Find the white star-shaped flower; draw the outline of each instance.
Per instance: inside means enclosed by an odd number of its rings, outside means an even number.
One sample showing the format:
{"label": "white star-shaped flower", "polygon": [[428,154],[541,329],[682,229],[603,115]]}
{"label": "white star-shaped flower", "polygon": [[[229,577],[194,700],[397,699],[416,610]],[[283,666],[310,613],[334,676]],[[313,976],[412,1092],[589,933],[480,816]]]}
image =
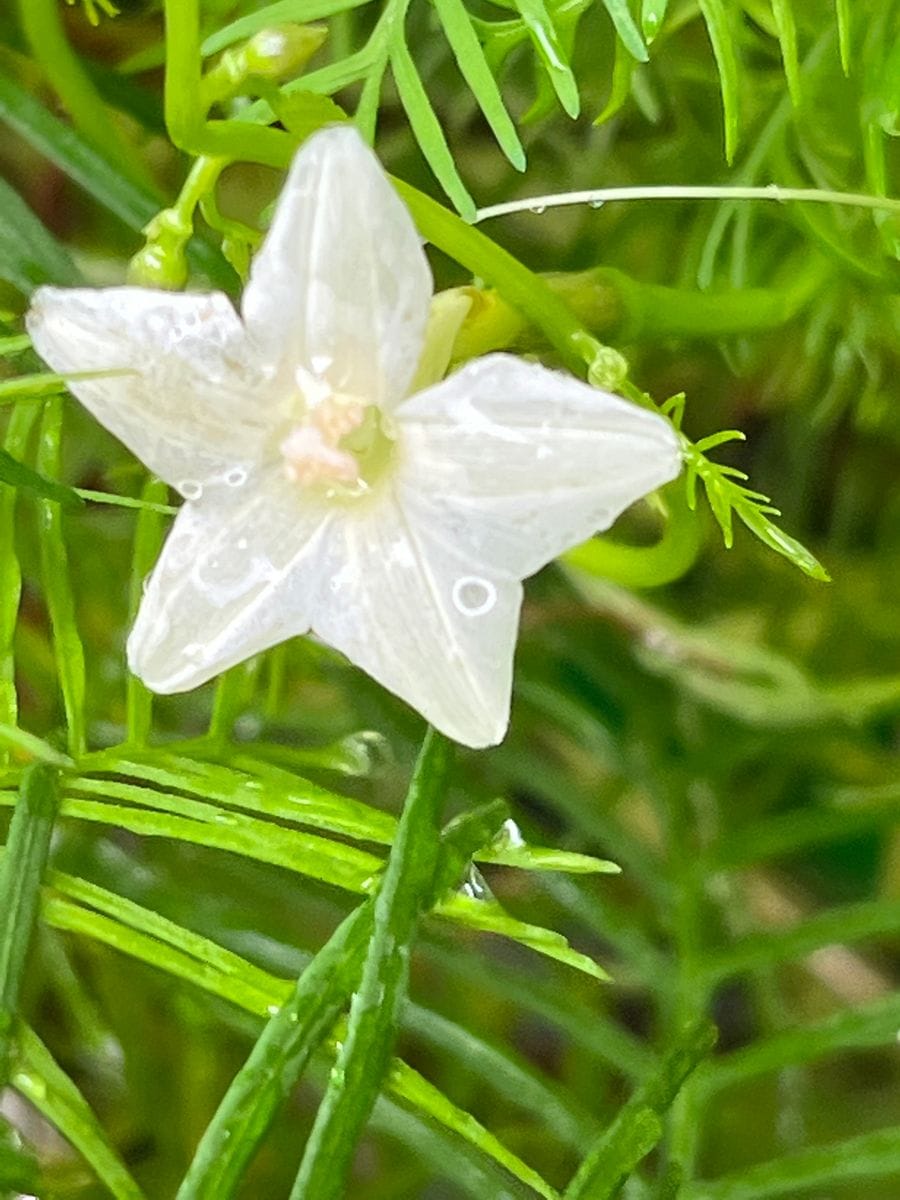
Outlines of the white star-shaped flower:
{"label": "white star-shaped flower", "polygon": [[475,360],[435,385],[409,395],[423,347],[433,281],[414,224],[373,155],[350,126],[334,126],[313,135],[297,155],[244,293],[240,317],[223,294],[179,294],[129,287],[93,290],[41,288],[26,322],[36,349],[55,371],[66,373],[126,369],[126,374],[71,383],[71,390],[92,414],[185,499],[150,579],[128,645],[129,667],[155,692],[186,691],[286,638],[311,631],[420,711],[438,729],[472,748],[498,743],[507,729],[522,579],[597,530],[607,528],[629,504],[676,476],[682,466],[676,437],[666,420],[566,375],[501,353]]}

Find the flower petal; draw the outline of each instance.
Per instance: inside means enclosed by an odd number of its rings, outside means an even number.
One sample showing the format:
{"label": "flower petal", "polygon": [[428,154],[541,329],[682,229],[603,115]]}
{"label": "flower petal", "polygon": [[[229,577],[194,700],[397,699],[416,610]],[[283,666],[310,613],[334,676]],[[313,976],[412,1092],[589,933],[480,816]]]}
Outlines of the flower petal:
{"label": "flower petal", "polygon": [[396,413],[400,437],[399,493],[404,507],[479,564],[492,564],[518,578],[529,576],[566,549],[609,527],[622,511],[639,498],[677,476],[682,466],[677,437],[666,419],[565,375],[502,353],[474,361],[438,385],[412,397]]}
{"label": "flower petal", "polygon": [[284,378],[292,379],[298,365],[327,381],[333,389],[388,407],[406,395],[421,352],[432,287],[430,271],[410,214],[395,193],[376,158],[352,126],[332,126],[314,135],[299,151],[290,170],[264,244],[255,257],[241,307],[247,327],[266,360],[281,367]]}
{"label": "flower petal", "polygon": [[128,644],[129,668],[155,692],[168,693],[190,690],[237,663],[289,637],[309,631],[314,592],[320,583],[318,565],[334,509],[296,489],[277,467],[250,476],[244,486],[182,506],[147,586]]}
{"label": "flower petal", "polygon": [[188,495],[234,471],[246,470],[258,451],[265,422],[265,408],[257,403],[267,388],[250,363],[243,326],[229,300],[223,294],[179,294],[140,288],[66,289],[43,287],[36,292],[26,322],[36,350],[55,371],[64,374],[97,371],[123,371],[107,378],[71,380],[70,390],[88,410],[154,472]]}
{"label": "flower petal", "polygon": [[352,506],[335,532],[329,548],[331,565],[324,570],[329,589],[317,599],[312,631],[412,706],[441,731],[462,744],[477,748],[498,743],[504,737],[509,717],[513,657],[522,593],[519,581],[489,567],[473,565],[457,546],[444,544],[429,527],[404,513],[392,495],[384,494],[365,506]]}

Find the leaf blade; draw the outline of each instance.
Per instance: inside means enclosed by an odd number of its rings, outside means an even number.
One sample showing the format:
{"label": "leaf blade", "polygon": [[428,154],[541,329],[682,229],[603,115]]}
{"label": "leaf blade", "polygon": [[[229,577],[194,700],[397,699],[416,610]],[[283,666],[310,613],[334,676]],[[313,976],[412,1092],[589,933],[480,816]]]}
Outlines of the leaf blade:
{"label": "leaf blade", "polygon": [[628,0],[602,0],[616,30],[619,39],[636,61],[646,63],[649,59],[649,54],[642,33],[632,15]]}
{"label": "leaf blade", "polygon": [[16,1059],[13,1086],[33,1104],[77,1149],[117,1200],[144,1200],[144,1195],[107,1139],[93,1112],[73,1082],[58,1065],[35,1033],[26,1026],[19,1025],[16,1037]]}
{"label": "leaf blade", "polygon": [[501,93],[471,22],[470,15],[461,0],[434,0],[435,7],[459,68],[506,157],[517,170],[522,171],[526,165],[526,156],[514,124],[503,100]]}
{"label": "leaf blade", "polygon": [[408,117],[415,137],[436,178],[463,218],[470,222],[474,220],[476,207],[458,172],[443,131],[422,83],[401,31],[393,40],[390,55],[391,68],[401,103]]}
{"label": "leaf blade", "polygon": [[736,44],[731,18],[723,0],[698,0],[700,10],[705,22],[719,73],[724,120],[725,151],[728,164],[732,163],[738,145],[739,133],[739,74]]}
{"label": "leaf blade", "polygon": [[83,278],[68,253],[31,210],[19,194],[4,180],[0,177],[0,276],[27,296],[39,285],[49,283],[65,286],[77,286]]}

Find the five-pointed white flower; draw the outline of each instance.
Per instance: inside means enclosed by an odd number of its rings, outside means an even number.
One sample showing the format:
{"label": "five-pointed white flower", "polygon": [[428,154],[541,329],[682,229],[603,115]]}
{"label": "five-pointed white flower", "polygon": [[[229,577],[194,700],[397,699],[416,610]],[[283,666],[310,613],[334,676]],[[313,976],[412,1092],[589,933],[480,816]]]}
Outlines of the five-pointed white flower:
{"label": "five-pointed white flower", "polygon": [[126,374],[71,383],[71,390],[94,416],[185,498],[149,584],[127,646],[130,668],[158,693],[180,692],[291,636],[311,631],[416,708],[443,733],[476,748],[501,741],[508,723],[514,648],[524,579],[567,548],[608,526],[630,503],[676,476],[681,465],[677,440],[666,420],[565,375],[502,353],[475,360],[433,387],[408,395],[422,350],[433,282],[413,222],[372,155],[352,127],[335,125],[313,136],[297,155],[243,297],[241,317],[222,294],[178,294],[128,287],[97,290],[39,289],[26,323],[36,349],[57,372],[127,370]]}

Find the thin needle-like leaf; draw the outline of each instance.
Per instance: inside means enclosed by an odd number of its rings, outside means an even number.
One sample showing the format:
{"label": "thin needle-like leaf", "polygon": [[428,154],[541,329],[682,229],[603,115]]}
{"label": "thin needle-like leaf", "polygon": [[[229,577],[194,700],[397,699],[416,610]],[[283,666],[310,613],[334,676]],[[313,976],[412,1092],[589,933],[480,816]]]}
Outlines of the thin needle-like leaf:
{"label": "thin needle-like leaf", "polygon": [[652,43],[659,31],[667,11],[669,0],[642,0],[641,11],[641,25],[644,36],[648,44]]}
{"label": "thin needle-like leaf", "polygon": [[74,490],[35,471],[4,450],[0,450],[0,483],[21,489],[33,493],[42,499],[49,500],[65,508],[78,508],[83,506],[83,500]]}
{"label": "thin needle-like leaf", "polygon": [[529,34],[538,56],[546,71],[555,92],[565,112],[573,119],[580,113],[580,99],[578,86],[556,28],[543,0],[515,0],[515,5]]}
{"label": "thin needle-like leaf", "polygon": [[860,1135],[828,1146],[808,1148],[752,1167],[743,1172],[730,1174],[718,1180],[693,1182],[678,1194],[685,1200],[771,1200],[776,1197],[794,1198],[814,1194],[813,1189],[824,1188],[831,1192],[842,1183],[896,1177],[900,1171],[900,1128],[895,1126]]}
{"label": "thin needle-like leaf", "polygon": [[178,1191],[176,1200],[223,1200],[234,1195],[244,1173],[276,1111],[337,1018],[359,978],[365,948],[372,931],[372,901],[367,901],[347,917],[298,979],[292,993],[267,1024],[240,1073],[235,1078],[200,1143],[189,1170]]}
{"label": "thin needle-like leaf", "polygon": [[564,1200],[612,1200],[638,1163],[662,1136],[661,1117],[670,1109],[684,1084],[716,1042],[716,1030],[708,1021],[689,1027],[683,1031],[655,1074],[641,1086],[587,1153],[564,1195]]}
{"label": "thin needle-like leaf", "polygon": [[[138,512],[136,521],[129,588],[129,624],[136,616],[143,593],[144,584],[158,555],[163,540],[163,524],[159,510],[168,497],[168,488],[162,481],[151,478],[146,481],[141,494],[142,507]],[[152,724],[152,694],[137,677],[129,673],[127,680],[126,717],[129,744],[140,747],[146,744]]]}
{"label": "thin needle-like leaf", "polygon": [[793,0],[772,0],[772,7],[776,22],[786,77],[792,102],[795,107],[801,103],[800,76],[798,54],[796,25],[793,7]]}
{"label": "thin needle-like leaf", "polygon": [[725,148],[727,162],[732,163],[738,144],[739,130],[739,76],[737,50],[731,15],[723,0],[697,0],[707,28],[718,68],[724,116]]}
{"label": "thin needle-like leaf", "polygon": [[144,1200],[143,1193],[108,1140],[94,1114],[76,1086],[55,1061],[49,1051],[31,1029],[19,1023],[16,1030],[16,1052],[12,1082],[14,1087],[80,1152],[116,1200]]}
{"label": "thin needle-like leaf", "polygon": [[0,277],[27,295],[39,284],[51,283],[63,286],[77,286],[82,277],[66,250],[50,233],[10,185],[0,178]]}
{"label": "thin needle-like leaf", "polygon": [[850,0],[835,0],[835,6],[841,63],[844,74],[849,76],[851,65],[851,5]]}
{"label": "thin needle-like leaf", "polygon": [[[83,645],[77,627],[66,543],[60,506],[56,499],[41,499],[40,504],[40,543],[44,591],[50,614],[59,680],[66,716],[69,754],[76,759],[84,752],[86,745],[85,691],[85,661]],[[47,402],[42,423],[37,465],[41,473],[51,478],[58,474],[60,466],[62,425],[62,402],[58,397]]]}
{"label": "thin needle-like leaf", "polygon": [[235,42],[249,38],[259,32],[285,22],[304,23],[319,21],[337,14],[365,4],[369,0],[277,0],[277,2],[266,5],[227,24],[205,38],[201,46],[201,53],[204,58],[213,55]]}
{"label": "thin needle-like leaf", "polygon": [[410,950],[422,910],[429,900],[438,861],[440,811],[443,805],[452,757],[452,745],[435,732],[429,730],[418,761],[380,889],[375,900],[372,934],[358,990],[353,995],[346,1035],[320,1106],[291,1195],[291,1200],[335,1200],[343,1193],[358,1138],[387,1076],[400,1009],[408,978]]}
{"label": "thin needle-like leaf", "polygon": [[[0,483],[0,725],[15,728],[18,716],[18,702],[15,679],[14,641],[17,622],[22,580],[16,545],[16,524],[18,493],[17,488]],[[4,442],[4,452],[18,461],[26,454],[28,439],[39,411],[33,405],[17,404],[8,421]],[[0,740],[0,766],[4,765],[8,757],[3,740]]]}
{"label": "thin needle-like leaf", "polygon": [[461,72],[477,101],[500,146],[513,166],[520,171],[525,169],[526,159],[518,134],[504,102],[479,40],[473,28],[470,16],[462,0],[435,0],[435,7]]}
{"label": "thin needle-like leaf", "polygon": [[[134,231],[139,232],[159,212],[163,198],[130,180],[81,138],[77,132],[49,112],[5,71],[0,76],[0,120],[5,121],[29,144]],[[203,270],[217,286],[230,287],[234,282],[234,276],[219,252],[196,238],[187,249],[196,266]]]}
{"label": "thin needle-like leaf", "polygon": [[439,182],[461,215],[468,221],[474,220],[476,207],[458,172],[443,131],[419,76],[401,29],[391,42],[390,62],[399,97],[421,150]]}
{"label": "thin needle-like leaf", "polygon": [[0,871],[0,1088],[8,1081],[12,1031],[17,1012],[19,994],[38,907],[38,901],[58,805],[57,771],[45,764],[35,764],[24,773]]}
{"label": "thin needle-like leaf", "polygon": [[649,54],[640,30],[632,15],[629,0],[603,0],[604,5],[614,25],[619,38],[622,43],[636,60],[640,62],[648,62]]}

